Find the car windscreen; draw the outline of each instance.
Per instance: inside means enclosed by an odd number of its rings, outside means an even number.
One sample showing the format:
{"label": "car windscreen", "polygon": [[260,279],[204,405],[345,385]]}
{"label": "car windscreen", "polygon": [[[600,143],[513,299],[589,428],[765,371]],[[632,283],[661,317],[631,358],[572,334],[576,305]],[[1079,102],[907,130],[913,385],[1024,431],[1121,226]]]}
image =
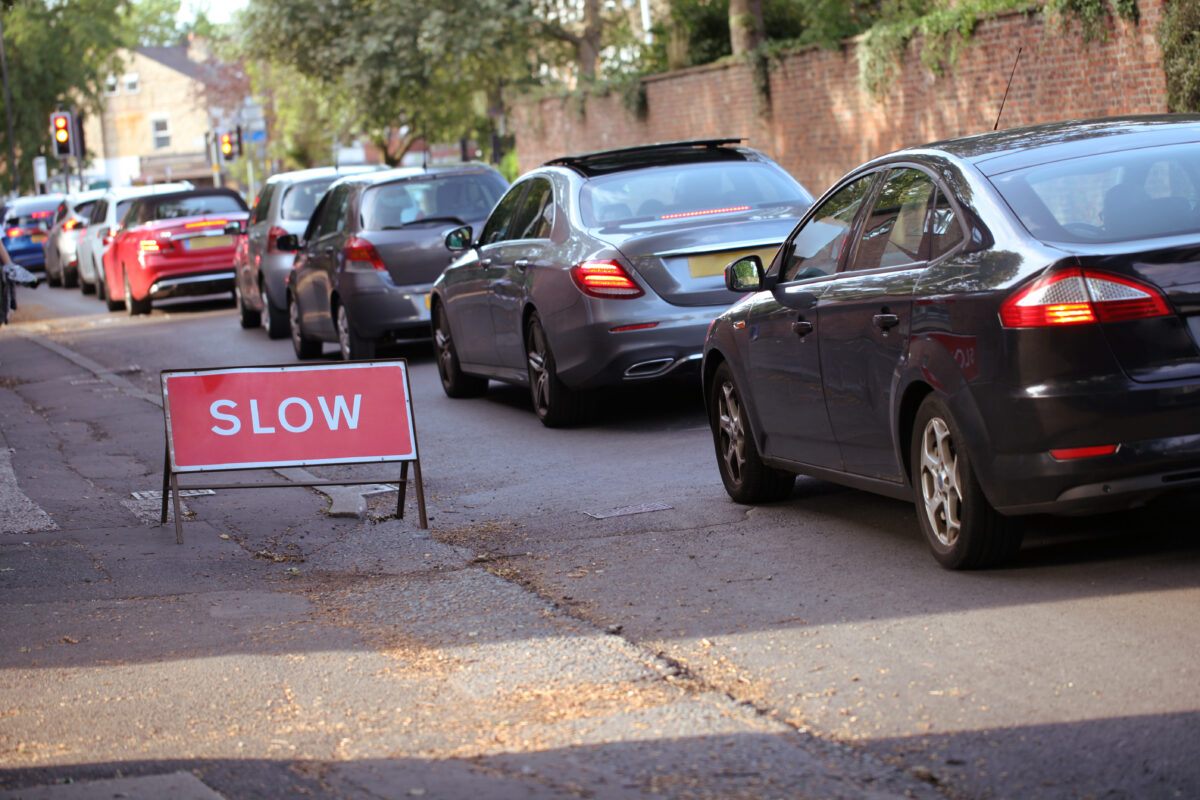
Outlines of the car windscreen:
{"label": "car windscreen", "polygon": [[494,173],[484,172],[458,175],[437,175],[382,184],[369,188],[364,195],[361,208],[362,226],[364,230],[381,230],[394,229],[426,219],[454,219],[464,222],[485,217],[506,190],[505,181]]}
{"label": "car windscreen", "polygon": [[1200,232],[1200,148],[1195,144],[1183,144],[1092,155],[1015,170],[990,178],[1029,233],[1044,241],[1075,243],[1111,243]]}
{"label": "car windscreen", "polygon": [[280,205],[280,217],[283,220],[302,221],[307,222],[320,199],[337,176],[328,176],[291,185],[283,194]]}
{"label": "car windscreen", "polygon": [[781,170],[763,162],[726,162],[665,166],[616,173],[591,179],[580,190],[580,208],[584,223],[590,227],[643,221],[682,220],[714,214],[744,212],[772,206],[791,205],[807,206],[813,201],[803,187]]}
{"label": "car windscreen", "polygon": [[144,204],[145,215],[142,221],[173,219],[196,216],[242,212],[247,210],[243,203],[235,196],[223,194],[212,194],[170,198]]}

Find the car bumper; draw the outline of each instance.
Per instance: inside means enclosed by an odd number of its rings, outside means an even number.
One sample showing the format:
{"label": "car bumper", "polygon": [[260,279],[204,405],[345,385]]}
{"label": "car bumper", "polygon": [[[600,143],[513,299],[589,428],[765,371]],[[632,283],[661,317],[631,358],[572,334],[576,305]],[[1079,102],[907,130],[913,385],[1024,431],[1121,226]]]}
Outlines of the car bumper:
{"label": "car bumper", "polygon": [[364,338],[406,340],[431,337],[429,297],[433,284],[397,286],[379,274],[357,273],[346,272],[341,279],[340,296],[348,310],[356,332]]}
{"label": "car bumper", "polygon": [[266,287],[268,296],[272,304],[278,311],[286,312],[287,306],[287,280],[295,261],[294,254],[290,253],[263,255],[259,267],[261,280]]}
{"label": "car bumper", "polygon": [[173,297],[202,295],[229,292],[234,288],[235,272],[231,269],[201,274],[188,274],[158,277],[152,282],[147,296],[152,299],[163,299]]}

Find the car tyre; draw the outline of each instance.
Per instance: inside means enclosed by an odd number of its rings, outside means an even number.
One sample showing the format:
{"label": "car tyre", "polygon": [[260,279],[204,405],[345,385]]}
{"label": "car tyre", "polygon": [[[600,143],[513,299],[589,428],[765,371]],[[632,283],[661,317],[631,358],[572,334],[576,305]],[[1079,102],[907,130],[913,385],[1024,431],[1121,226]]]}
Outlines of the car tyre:
{"label": "car tyre", "polygon": [[918,410],[913,427],[910,451],[912,480],[919,523],[937,561],[947,569],[969,569],[995,566],[1013,557],[1020,548],[1023,532],[1018,522],[1002,515],[991,506],[978,483],[962,432],[939,396],[931,394],[925,398]]}
{"label": "car tyre", "polygon": [[60,274],[62,285],[67,288],[76,288],[79,282],[78,271],[72,271],[65,266],[61,266],[60,269],[61,270]]}
{"label": "car tyre", "polygon": [[488,379],[464,373],[461,369],[456,350],[451,335],[451,329],[444,309],[439,303],[433,310],[434,346],[440,380],[445,394],[452,398],[466,398],[482,396],[488,390]]}
{"label": "car tyre", "polygon": [[555,358],[538,315],[534,312],[528,320],[525,337],[528,375],[534,412],[545,426],[550,428],[571,426],[584,421],[590,410],[589,398],[584,394],[571,389],[564,384],[557,375]]}
{"label": "car tyre", "polygon": [[289,311],[290,333],[293,346],[296,357],[301,360],[315,359],[322,354],[322,343],[318,340],[307,337],[303,334],[300,324],[300,312],[294,295],[289,294],[289,300],[288,307]]}
{"label": "car tyre", "polygon": [[337,306],[336,317],[338,341],[343,360],[347,361],[372,359],[375,355],[376,349],[376,341],[371,339],[359,336],[355,330],[345,305],[340,302]]}
{"label": "car tyre", "polygon": [[89,283],[80,276],[78,283],[81,294],[88,295],[95,293],[97,289],[97,284],[94,282]]}
{"label": "car tyre", "polygon": [[132,292],[127,273],[123,276],[124,292],[124,303],[126,308],[131,316],[144,315],[151,313],[151,301],[149,298],[139,299],[134,298]]}
{"label": "car tyre", "polygon": [[709,388],[708,411],[720,475],[727,492],[734,501],[743,504],[754,504],[781,500],[791,496],[795,482],[795,474],[768,466],[761,460],[738,387],[728,364],[722,363],[717,369]]}
{"label": "car tyre", "polygon": [[234,293],[235,301],[239,311],[240,320],[240,324],[243,329],[251,329],[259,327],[261,323],[261,313],[246,306],[244,297],[240,287],[240,278],[235,280]]}
{"label": "car tyre", "polygon": [[269,339],[280,339],[288,336],[290,326],[286,309],[282,310],[276,308],[270,298],[265,281],[259,290],[262,302],[261,322],[267,334]]}

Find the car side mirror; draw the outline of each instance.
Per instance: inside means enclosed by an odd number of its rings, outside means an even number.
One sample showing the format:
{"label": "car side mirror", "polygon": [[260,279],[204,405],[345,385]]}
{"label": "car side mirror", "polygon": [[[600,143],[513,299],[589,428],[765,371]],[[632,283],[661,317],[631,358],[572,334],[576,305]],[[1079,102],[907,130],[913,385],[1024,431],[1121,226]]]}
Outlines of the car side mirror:
{"label": "car side mirror", "polygon": [[724,272],[726,288],[731,291],[740,293],[758,291],[762,286],[764,274],[764,270],[761,258],[757,255],[750,255],[741,258],[727,265]]}
{"label": "car side mirror", "polygon": [[290,233],[278,237],[276,241],[276,247],[279,251],[286,252],[295,252],[299,250],[299,237],[295,234]]}
{"label": "car side mirror", "polygon": [[447,233],[444,240],[446,248],[453,253],[460,253],[470,248],[472,241],[473,232],[471,226],[467,225],[454,229]]}
{"label": "car side mirror", "polygon": [[245,233],[244,222],[235,220],[227,223],[222,232],[229,235],[240,235]]}

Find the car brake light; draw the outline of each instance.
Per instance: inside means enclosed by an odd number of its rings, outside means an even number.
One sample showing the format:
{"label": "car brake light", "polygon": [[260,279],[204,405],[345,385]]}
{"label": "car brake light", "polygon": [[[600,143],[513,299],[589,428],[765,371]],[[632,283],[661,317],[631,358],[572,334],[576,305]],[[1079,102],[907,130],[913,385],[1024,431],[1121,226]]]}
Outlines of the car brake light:
{"label": "car brake light", "polygon": [[1165,299],[1155,287],[1122,276],[1091,270],[1072,268],[1045,275],[1006,299],[999,310],[1002,326],[1013,328],[1050,327],[1098,322],[1105,323],[1166,316],[1172,313]]}
{"label": "car brake light", "polygon": [[353,263],[364,263],[379,271],[386,271],[386,266],[371,243],[363,239],[355,237],[346,242],[344,251],[347,266]]}
{"label": "car brake light", "polygon": [[228,220],[224,219],[215,219],[211,220],[205,220],[188,223],[183,226],[187,229],[214,227],[223,227],[228,224]]}
{"label": "car brake light", "polygon": [[287,230],[278,226],[273,226],[268,230],[267,237],[267,243],[266,247],[268,254],[278,254],[279,252],[277,244],[280,237],[287,235]]}
{"label": "car brake light", "polygon": [[687,212],[682,212],[666,214],[659,217],[660,220],[670,220],[718,214],[738,212],[750,210],[751,206],[747,205],[725,207],[699,210]]}
{"label": "car brake light", "polygon": [[154,239],[144,239],[139,242],[139,249],[143,252],[157,252],[161,249],[158,241]]}
{"label": "car brake light", "polygon": [[24,235],[25,231],[19,227],[13,227],[6,230],[5,233],[6,237],[11,238],[17,238]]}
{"label": "car brake light", "polygon": [[1093,446],[1073,448],[1055,449],[1050,450],[1051,456],[1057,460],[1070,460],[1095,457],[1114,454],[1119,448],[1118,444],[1109,445]]}
{"label": "car brake light", "polygon": [[65,221],[63,225],[64,230],[73,230],[77,228],[85,228],[87,225],[80,220],[72,218]]}
{"label": "car brake light", "polygon": [[613,261],[586,261],[574,266],[571,270],[571,275],[579,289],[589,296],[606,299],[629,299],[638,297],[644,294],[641,288],[629,275],[620,264]]}

